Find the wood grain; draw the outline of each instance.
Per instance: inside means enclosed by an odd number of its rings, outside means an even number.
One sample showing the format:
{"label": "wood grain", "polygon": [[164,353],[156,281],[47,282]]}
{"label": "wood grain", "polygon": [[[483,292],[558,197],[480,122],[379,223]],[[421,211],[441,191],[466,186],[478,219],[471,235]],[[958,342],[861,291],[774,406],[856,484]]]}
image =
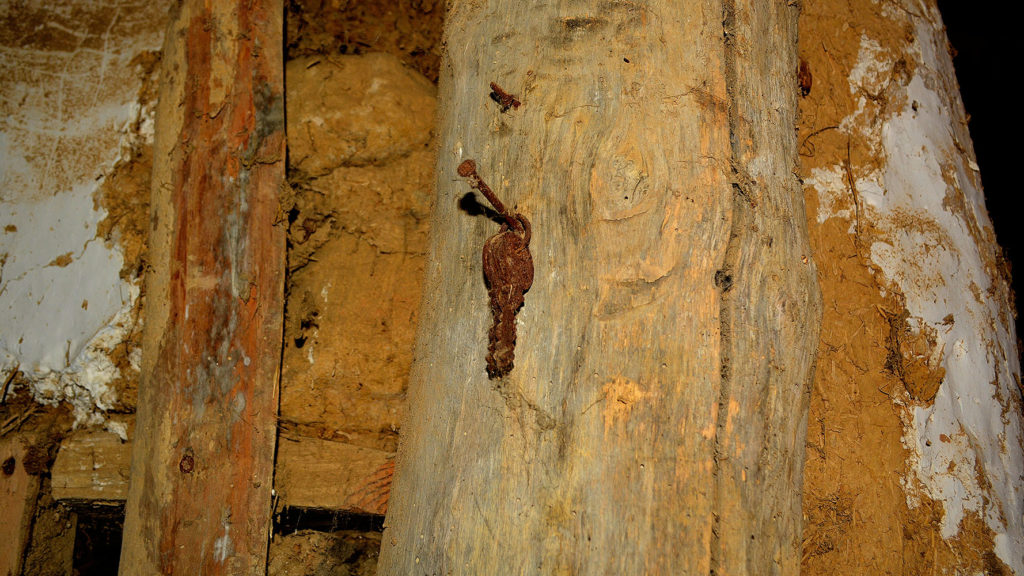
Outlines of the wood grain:
{"label": "wood grain", "polygon": [[[784,229],[804,226],[792,149],[795,72],[778,75],[795,53],[794,9],[781,2],[745,13],[729,33],[744,34],[743,53],[757,60],[736,56],[723,26],[727,8],[722,2],[585,2],[530,4],[494,0],[449,3],[440,89],[438,189],[417,354],[379,567],[381,573],[613,574],[676,573],[774,573],[800,558],[789,537],[799,522],[799,476],[806,388],[816,333],[815,288],[804,232]],[[463,193],[454,169],[471,156],[497,193],[533,223],[534,284],[519,317],[515,370],[503,379],[489,382],[481,360],[486,341],[487,298],[475,249],[493,229],[493,222],[457,210]],[[488,97],[490,81],[517,95],[522,106],[503,112]],[[768,209],[755,217],[744,215],[738,175],[749,175],[742,190]],[[746,68],[773,56],[782,63],[751,78]],[[747,94],[755,83],[770,77],[776,86]],[[770,44],[749,29],[784,35]],[[757,145],[732,141],[751,137],[748,122],[756,127]],[[750,541],[751,530],[765,530],[764,542]],[[752,436],[768,432],[764,453]],[[751,506],[750,515],[734,514],[736,506]],[[777,515],[784,529],[764,526]]]}
{"label": "wood grain", "polygon": [[[385,514],[394,466],[394,453],[319,439],[302,437],[282,439],[278,449],[274,481],[279,507],[303,507],[353,513]],[[51,473],[54,500],[73,502],[118,502],[127,499],[132,445],[107,432],[80,431],[65,439],[62,443]]]}
{"label": "wood grain", "polygon": [[355,513],[384,514],[387,509],[394,466],[394,453],[337,442],[307,438],[296,440],[281,439],[275,482],[283,506],[325,509]]}
{"label": "wood grain", "polygon": [[712,550],[712,568],[716,574],[795,574],[799,572],[802,529],[801,491],[809,394],[821,317],[820,291],[810,252],[802,190],[795,176],[797,163],[796,124],[797,94],[797,9],[786,2],[725,1],[726,73],[733,167],[731,234],[720,276],[729,279],[729,290],[723,290],[721,315],[722,373],[716,447],[716,542]]}
{"label": "wood grain", "polygon": [[125,574],[264,574],[270,525],[272,481],[282,337],[284,226],[279,223],[278,197],[285,180],[282,3],[272,0],[249,2],[206,2],[188,0],[179,4],[165,40],[154,150],[153,209],[141,382],[120,573]]}
{"label": "wood grain", "polygon": [[114,434],[103,432],[83,432],[74,434],[63,440],[51,471],[51,490],[53,498],[59,501],[81,501],[100,502],[123,501],[127,498],[130,472],[131,444],[124,442]]}

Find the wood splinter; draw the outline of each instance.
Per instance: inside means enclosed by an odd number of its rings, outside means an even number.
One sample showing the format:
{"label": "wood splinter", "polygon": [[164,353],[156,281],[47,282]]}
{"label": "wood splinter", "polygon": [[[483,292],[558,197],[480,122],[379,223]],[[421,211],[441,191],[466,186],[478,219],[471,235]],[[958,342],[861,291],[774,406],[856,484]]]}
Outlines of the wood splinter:
{"label": "wood splinter", "polygon": [[472,187],[482,193],[504,219],[501,230],[485,242],[482,255],[483,270],[487,286],[493,322],[489,334],[489,343],[487,359],[487,372],[490,379],[503,377],[513,369],[516,337],[516,314],[524,303],[524,294],[532,287],[534,271],[529,245],[531,237],[531,226],[529,220],[520,213],[511,213],[478,175],[475,162],[469,158],[459,165],[457,171],[460,176],[468,178]]}

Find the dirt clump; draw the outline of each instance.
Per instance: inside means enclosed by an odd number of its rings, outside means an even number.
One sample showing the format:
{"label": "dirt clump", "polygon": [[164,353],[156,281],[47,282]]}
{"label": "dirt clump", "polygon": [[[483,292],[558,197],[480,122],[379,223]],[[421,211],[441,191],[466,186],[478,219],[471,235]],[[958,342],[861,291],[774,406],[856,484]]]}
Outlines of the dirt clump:
{"label": "dirt clump", "polygon": [[380,533],[351,531],[323,532],[307,530],[283,536],[275,536],[270,546],[267,576],[373,576],[376,572],[376,565],[380,547]]}

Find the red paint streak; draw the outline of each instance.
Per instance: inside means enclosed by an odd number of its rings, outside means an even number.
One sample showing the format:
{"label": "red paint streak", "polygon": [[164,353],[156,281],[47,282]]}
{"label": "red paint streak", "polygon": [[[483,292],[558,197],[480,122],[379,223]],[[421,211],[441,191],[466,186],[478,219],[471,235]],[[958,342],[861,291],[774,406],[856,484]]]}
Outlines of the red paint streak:
{"label": "red paint streak", "polygon": [[[171,490],[160,509],[159,536],[160,569],[165,573],[223,574],[245,572],[249,566],[265,557],[277,399],[276,378],[281,340],[283,232],[274,228],[278,188],[283,178],[283,125],[259,144],[257,155],[262,161],[247,168],[241,158],[257,135],[262,111],[255,110],[255,93],[269,86],[279,98],[283,89],[281,69],[261,69],[281,65],[280,55],[259,57],[261,46],[279,45],[281,30],[267,30],[267,13],[281,8],[275,3],[269,8],[256,1],[207,5],[189,23],[184,37],[187,71],[183,108],[185,121],[174,161],[180,165],[171,195],[177,223],[172,241],[169,325],[159,353],[158,370],[167,380],[152,385],[162,386],[163,419],[170,434],[171,450],[192,449],[195,471],[184,476],[178,468],[179,458],[170,459],[155,471],[164,476]],[[215,69],[229,69],[231,78],[214,77],[214,42],[221,51],[230,40],[217,36],[213,22],[237,17],[240,32],[232,62]],[[210,110],[210,85],[216,82],[230,87],[220,110]],[[223,536],[229,525],[230,556],[219,562],[214,543]],[[243,299],[235,296],[232,271],[242,284]]]}

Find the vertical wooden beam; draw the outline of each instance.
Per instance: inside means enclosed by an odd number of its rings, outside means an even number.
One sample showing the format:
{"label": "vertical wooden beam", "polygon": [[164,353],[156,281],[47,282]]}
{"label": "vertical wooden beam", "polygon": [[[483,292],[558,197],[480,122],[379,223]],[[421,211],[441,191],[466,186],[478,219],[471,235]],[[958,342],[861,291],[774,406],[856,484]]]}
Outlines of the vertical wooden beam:
{"label": "vertical wooden beam", "polygon": [[0,440],[0,508],[3,512],[3,522],[0,522],[0,575],[14,575],[21,574],[23,556],[28,542],[39,486],[39,477],[28,473],[25,468],[24,461],[29,440],[19,435],[11,435]]}
{"label": "vertical wooden beam", "polygon": [[278,222],[278,194],[285,176],[282,26],[283,9],[280,1],[213,2],[181,1],[165,42],[154,154],[153,217],[147,285],[143,368],[121,563],[121,574],[264,574],[269,532],[283,304],[284,229]]}
{"label": "vertical wooden beam", "polygon": [[[439,159],[431,245],[409,398],[378,568],[379,574],[793,574],[799,568],[800,470],[809,382],[820,310],[794,165],[796,8],[783,0],[761,3],[732,0],[525,3],[506,0],[452,0],[448,5],[438,108]],[[514,370],[490,380],[484,366],[491,313],[481,270],[481,249],[498,224],[460,211],[457,199],[471,190],[455,169],[470,157],[501,199],[531,221],[534,281],[518,317]],[[489,98],[492,81],[517,97],[522,105],[506,109]]]}

